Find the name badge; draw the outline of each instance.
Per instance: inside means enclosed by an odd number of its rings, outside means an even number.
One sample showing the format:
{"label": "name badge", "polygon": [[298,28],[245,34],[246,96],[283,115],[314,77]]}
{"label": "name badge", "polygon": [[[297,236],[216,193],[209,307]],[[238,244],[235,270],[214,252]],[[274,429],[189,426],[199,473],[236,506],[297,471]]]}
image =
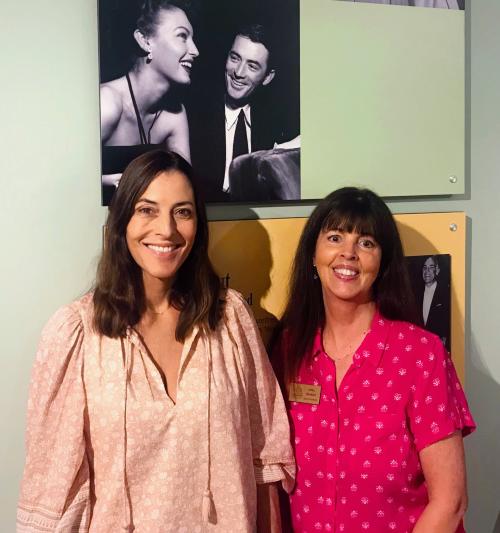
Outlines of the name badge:
{"label": "name badge", "polygon": [[321,386],[317,385],[304,384],[298,383],[291,383],[289,387],[289,401],[302,403],[313,404],[319,404],[321,391]]}

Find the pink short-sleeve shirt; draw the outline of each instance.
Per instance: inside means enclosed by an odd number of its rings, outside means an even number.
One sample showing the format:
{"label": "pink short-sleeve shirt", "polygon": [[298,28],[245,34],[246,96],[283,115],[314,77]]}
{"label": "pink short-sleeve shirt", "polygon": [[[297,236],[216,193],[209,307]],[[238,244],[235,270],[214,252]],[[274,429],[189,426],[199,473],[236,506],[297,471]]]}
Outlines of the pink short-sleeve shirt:
{"label": "pink short-sleeve shirt", "polygon": [[387,320],[377,313],[372,322],[371,329],[355,353],[353,362],[337,392],[335,365],[323,349],[321,330],[315,337],[311,357],[306,359],[299,372],[297,382],[321,386],[319,405],[290,402],[289,407],[293,428],[295,450],[298,469],[295,489],[291,496],[291,511],[294,531],[304,533],[323,531],[355,533],[359,532],[410,533],[428,501],[418,451],[460,429],[465,436],[476,428],[450,357],[436,336],[409,323]]}

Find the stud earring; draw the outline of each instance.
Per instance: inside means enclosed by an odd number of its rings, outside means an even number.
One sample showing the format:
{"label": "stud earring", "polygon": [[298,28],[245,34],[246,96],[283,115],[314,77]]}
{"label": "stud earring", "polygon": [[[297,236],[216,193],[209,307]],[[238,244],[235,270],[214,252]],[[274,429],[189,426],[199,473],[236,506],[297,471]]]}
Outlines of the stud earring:
{"label": "stud earring", "polygon": [[150,49],[147,55],[147,60],[146,58],[147,63],[150,63],[152,61],[153,57],[152,51]]}

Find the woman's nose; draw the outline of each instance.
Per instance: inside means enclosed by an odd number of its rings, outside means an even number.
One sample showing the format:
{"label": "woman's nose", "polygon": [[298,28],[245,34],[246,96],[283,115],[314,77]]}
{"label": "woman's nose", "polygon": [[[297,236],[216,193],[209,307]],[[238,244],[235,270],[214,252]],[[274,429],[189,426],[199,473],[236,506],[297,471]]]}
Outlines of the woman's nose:
{"label": "woman's nose", "polygon": [[168,238],[175,234],[177,231],[176,223],[174,218],[170,216],[164,217],[157,217],[156,230],[157,234],[161,235]]}
{"label": "woman's nose", "polygon": [[357,243],[346,240],[342,249],[342,255],[347,258],[355,258],[357,255],[356,248],[356,244]]}
{"label": "woman's nose", "polygon": [[193,40],[191,40],[189,52],[190,55],[194,57],[198,57],[199,55],[199,51]]}

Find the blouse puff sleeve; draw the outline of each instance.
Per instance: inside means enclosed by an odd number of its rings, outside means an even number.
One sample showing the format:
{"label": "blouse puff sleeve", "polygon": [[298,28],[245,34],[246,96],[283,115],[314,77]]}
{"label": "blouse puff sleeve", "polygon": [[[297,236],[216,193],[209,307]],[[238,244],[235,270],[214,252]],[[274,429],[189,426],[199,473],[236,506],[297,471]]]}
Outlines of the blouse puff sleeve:
{"label": "blouse puff sleeve", "polygon": [[229,290],[227,299],[234,304],[230,307],[235,316],[229,318],[233,325],[232,332],[247,368],[246,376],[248,400],[255,477],[257,484],[263,484],[281,481],[284,489],[288,492],[292,490],[295,478],[295,462],[290,439],[290,428],[282,395],[265,349],[253,315],[247,303],[239,293]]}
{"label": "blouse puff sleeve", "polygon": [[84,421],[86,402],[83,380],[83,326],[79,313],[69,306],[58,310],[47,324],[42,333],[32,373],[28,405],[26,439],[26,459],[17,512],[17,533],[49,532],[88,532],[90,518],[89,487],[89,469],[86,453],[84,433]]}
{"label": "blouse puff sleeve", "polygon": [[424,448],[459,431],[464,437],[474,431],[476,427],[468,406],[466,398],[453,364],[452,360],[438,337],[429,335],[429,339],[434,339],[433,343],[429,342],[416,363],[416,377],[409,404],[408,415],[410,426],[415,439],[415,446],[419,452]]}

